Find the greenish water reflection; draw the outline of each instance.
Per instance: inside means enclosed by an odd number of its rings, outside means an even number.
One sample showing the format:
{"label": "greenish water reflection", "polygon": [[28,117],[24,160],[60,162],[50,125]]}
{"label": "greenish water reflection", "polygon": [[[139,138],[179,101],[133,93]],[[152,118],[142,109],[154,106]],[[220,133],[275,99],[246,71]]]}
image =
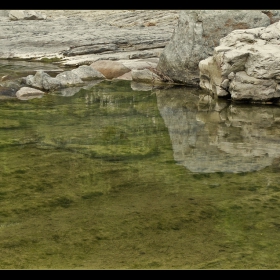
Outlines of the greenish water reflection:
{"label": "greenish water reflection", "polygon": [[175,88],[167,90],[152,90],[142,91],[132,90],[129,81],[114,82],[104,81],[91,87],[82,88],[75,94],[50,94],[38,99],[24,100],[13,98],[0,101],[0,269],[8,269],[186,269],[244,269],[279,268],[280,207],[279,112],[279,107],[234,105],[213,100],[202,91],[190,88]]}
{"label": "greenish water reflection", "polygon": [[43,70],[50,75],[53,76],[65,70],[62,68],[53,64],[38,62],[37,62],[20,61],[0,59],[0,81],[2,76],[9,76],[9,79],[13,79],[23,77],[29,75],[33,75],[39,70]]}

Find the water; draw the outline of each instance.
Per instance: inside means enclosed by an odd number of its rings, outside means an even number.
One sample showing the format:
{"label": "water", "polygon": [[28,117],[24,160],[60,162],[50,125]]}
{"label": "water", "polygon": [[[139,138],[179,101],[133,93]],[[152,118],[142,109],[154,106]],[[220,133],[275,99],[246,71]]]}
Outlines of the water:
{"label": "water", "polygon": [[215,100],[204,91],[192,88],[179,87],[167,89],[138,90],[127,81],[103,81],[78,88],[46,95],[40,99],[20,100],[15,98],[1,99],[0,107],[0,269],[275,269],[279,269],[280,203],[280,107],[268,105],[238,105],[225,100]]}
{"label": "water", "polygon": [[33,75],[35,74],[37,70],[43,70],[50,75],[53,76],[65,70],[61,67],[52,64],[39,62],[34,62],[9,60],[2,60],[1,58],[0,63],[0,77],[7,76],[11,79],[22,77],[26,77],[28,75]]}

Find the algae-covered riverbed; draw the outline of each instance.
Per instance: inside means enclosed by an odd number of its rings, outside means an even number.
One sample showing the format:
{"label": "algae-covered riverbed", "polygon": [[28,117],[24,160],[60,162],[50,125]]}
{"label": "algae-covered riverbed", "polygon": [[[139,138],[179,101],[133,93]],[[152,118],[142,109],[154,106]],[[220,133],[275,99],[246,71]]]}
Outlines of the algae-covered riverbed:
{"label": "algae-covered riverbed", "polygon": [[129,81],[104,81],[80,90],[76,94],[65,96],[58,92],[29,100],[21,100],[14,98],[0,100],[0,269],[268,269],[280,269],[279,241],[280,237],[280,107],[274,106],[240,105],[214,100],[198,89],[179,87],[164,90],[156,89],[144,91],[132,90]]}

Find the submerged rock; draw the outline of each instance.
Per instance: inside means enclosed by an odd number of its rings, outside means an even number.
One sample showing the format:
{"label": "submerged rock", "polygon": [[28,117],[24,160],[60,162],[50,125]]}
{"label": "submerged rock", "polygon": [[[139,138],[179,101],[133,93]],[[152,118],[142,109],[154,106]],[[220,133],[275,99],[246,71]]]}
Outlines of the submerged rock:
{"label": "submerged rock", "polygon": [[5,99],[15,97],[16,95],[17,90],[13,88],[8,87],[4,87],[0,86],[0,99]]}
{"label": "submerged rock", "polygon": [[6,80],[0,83],[0,86],[4,87],[8,87],[9,88],[18,90],[22,85],[21,84],[21,79],[14,79],[12,80]]}
{"label": "submerged rock", "polygon": [[28,87],[22,87],[16,92],[16,96],[18,99],[25,100],[36,98],[41,98],[45,93],[43,91],[36,89]]}

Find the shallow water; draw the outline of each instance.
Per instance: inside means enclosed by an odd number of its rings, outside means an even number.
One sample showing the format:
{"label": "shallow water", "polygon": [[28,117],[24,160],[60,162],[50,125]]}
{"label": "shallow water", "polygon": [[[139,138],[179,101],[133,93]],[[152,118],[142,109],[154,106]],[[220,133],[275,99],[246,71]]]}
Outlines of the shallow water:
{"label": "shallow water", "polygon": [[21,100],[14,98],[0,100],[0,269],[268,269],[279,269],[280,207],[280,107],[268,105],[237,105],[225,100],[214,100],[204,91],[192,88],[178,87],[169,89],[133,90],[129,81],[104,81],[69,92],[56,92],[37,99]]}
{"label": "shallow water", "polygon": [[65,70],[65,69],[50,63],[44,63],[39,61],[37,62],[32,62],[17,60],[8,60],[0,59],[0,77],[8,75],[12,78],[16,78],[26,76],[30,74],[30,75],[34,75],[35,74],[37,70],[43,70],[47,73],[52,76],[61,72]]}

